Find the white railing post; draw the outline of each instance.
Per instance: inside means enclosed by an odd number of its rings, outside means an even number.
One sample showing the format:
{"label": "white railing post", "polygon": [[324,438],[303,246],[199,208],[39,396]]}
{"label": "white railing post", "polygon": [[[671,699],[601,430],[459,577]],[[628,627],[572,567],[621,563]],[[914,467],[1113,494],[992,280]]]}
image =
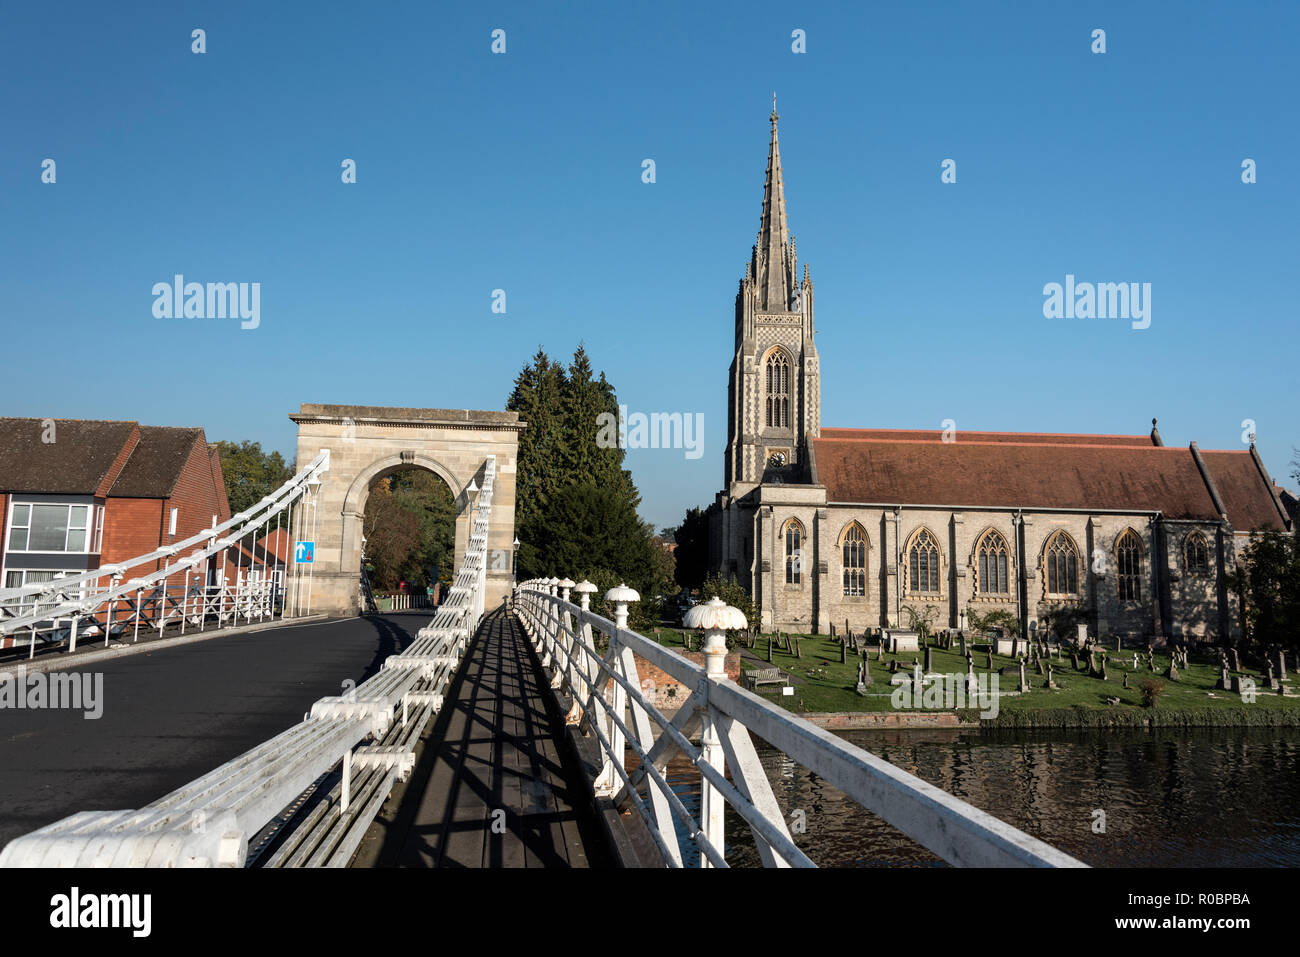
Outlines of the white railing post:
{"label": "white railing post", "polygon": [[[738,610],[726,605],[716,596],[707,603],[690,608],[682,622],[687,628],[703,628],[705,632],[705,674],[703,702],[700,713],[702,724],[701,760],[725,775],[725,758],[719,730],[720,714],[710,700],[708,692],[712,681],[726,681],[725,666],[726,648],[725,629],[746,627],[746,621]],[[703,774],[701,780],[701,828],[707,841],[720,852],[725,845],[725,802],[718,790]],[[707,856],[701,852],[700,866],[705,869],[712,866]]]}
{"label": "white railing post", "polygon": [[[600,721],[602,729],[608,727],[609,750],[596,783],[597,794],[613,794],[621,786],[622,780],[616,769],[623,769],[625,762],[624,748],[625,742],[622,730],[612,717],[606,722]],[[628,603],[641,600],[639,594],[621,582],[617,587],[609,590],[604,597],[615,604],[615,631],[609,636],[610,646],[605,656],[606,666],[613,674],[622,675],[619,632],[627,628]],[[627,691],[621,683],[611,678],[612,692],[611,713],[622,722],[626,717]]]}
{"label": "white railing post", "polygon": [[[588,622],[583,621],[570,646],[567,664],[569,668],[569,690],[573,699],[572,707],[566,717],[566,725],[579,725],[582,715],[582,703],[587,699],[587,684],[582,675],[590,666],[586,649],[590,646],[592,638],[591,627]],[[574,586],[579,598],[581,609],[585,612],[590,610],[590,596],[597,591],[595,584],[585,579]]]}

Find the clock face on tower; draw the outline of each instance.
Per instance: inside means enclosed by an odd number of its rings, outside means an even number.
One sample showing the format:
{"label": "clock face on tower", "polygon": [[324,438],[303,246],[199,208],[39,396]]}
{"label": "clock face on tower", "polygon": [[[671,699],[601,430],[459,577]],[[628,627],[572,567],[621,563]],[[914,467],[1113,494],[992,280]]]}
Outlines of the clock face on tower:
{"label": "clock face on tower", "polygon": [[768,462],[771,467],[780,468],[785,466],[786,462],[786,453],[782,451],[775,451],[770,454]]}

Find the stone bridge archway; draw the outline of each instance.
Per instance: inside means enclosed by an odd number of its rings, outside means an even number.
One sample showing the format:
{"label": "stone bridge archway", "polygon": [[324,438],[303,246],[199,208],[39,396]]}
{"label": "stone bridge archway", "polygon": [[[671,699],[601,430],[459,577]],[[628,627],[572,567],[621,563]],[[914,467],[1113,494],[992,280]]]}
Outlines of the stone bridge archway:
{"label": "stone bridge archway", "polygon": [[310,462],[321,449],[330,449],[330,462],[317,497],[314,519],[307,508],[303,533],[295,538],[315,541],[311,610],[334,616],[360,613],[360,570],[364,511],[371,484],[378,479],[402,468],[423,468],[440,477],[450,487],[456,503],[455,565],[459,568],[468,541],[470,507],[477,495],[467,491],[471,482],[480,487],[488,454],[496,456],[496,474],[488,539],[489,557],[484,608],[494,608],[509,592],[512,586],[516,457],[518,434],[525,426],[516,412],[400,408],[304,403],[288,417],[298,425],[298,463]]}

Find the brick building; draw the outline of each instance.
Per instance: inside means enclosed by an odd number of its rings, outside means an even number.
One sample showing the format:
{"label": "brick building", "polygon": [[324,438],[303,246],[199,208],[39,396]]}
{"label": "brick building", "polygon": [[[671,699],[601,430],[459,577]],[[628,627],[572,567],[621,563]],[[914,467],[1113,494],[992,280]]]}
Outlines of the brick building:
{"label": "brick building", "polygon": [[[207,445],[203,429],[144,426],[132,421],[55,420],[0,418],[0,582],[6,589],[49,580],[59,573],[80,573],[111,564],[124,564],[129,559],[183,540],[231,517],[217,448]],[[141,576],[162,566],[156,562],[125,569],[126,578]]]}
{"label": "brick building", "polygon": [[915,611],[937,628],[964,628],[971,615],[1002,609],[1017,618],[1028,633],[1046,626],[1062,609],[1087,623],[1092,634],[1232,636],[1240,626],[1227,582],[1240,549],[1255,529],[1287,531],[1292,521],[1255,448],[1221,451],[1165,447],[1153,420],[1150,434],[1120,436],[821,428],[819,359],[814,340],[814,290],[807,264],[799,280],[795,241],[787,226],[782,168],[774,110],[760,231],[735,300],[735,354],[729,372],[725,487],[709,510],[711,569],[736,576],[750,591],[766,629],[826,633],[833,622],[856,629],[909,624]]}

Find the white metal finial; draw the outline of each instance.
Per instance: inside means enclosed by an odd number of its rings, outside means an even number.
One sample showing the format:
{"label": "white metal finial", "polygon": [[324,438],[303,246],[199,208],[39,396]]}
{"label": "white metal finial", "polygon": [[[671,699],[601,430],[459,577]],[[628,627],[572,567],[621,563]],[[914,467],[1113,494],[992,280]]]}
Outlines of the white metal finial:
{"label": "white metal finial", "polygon": [[683,618],[683,624],[690,628],[702,628],[705,632],[705,643],[704,648],[706,671],[711,677],[724,678],[726,649],[725,631],[746,628],[748,623],[742,612],[726,604],[716,594],[709,602],[691,607]]}
{"label": "white metal finial", "polygon": [[575,586],[575,590],[579,596],[580,605],[585,610],[589,610],[590,596],[597,591],[597,587],[593,583],[585,579]]}

